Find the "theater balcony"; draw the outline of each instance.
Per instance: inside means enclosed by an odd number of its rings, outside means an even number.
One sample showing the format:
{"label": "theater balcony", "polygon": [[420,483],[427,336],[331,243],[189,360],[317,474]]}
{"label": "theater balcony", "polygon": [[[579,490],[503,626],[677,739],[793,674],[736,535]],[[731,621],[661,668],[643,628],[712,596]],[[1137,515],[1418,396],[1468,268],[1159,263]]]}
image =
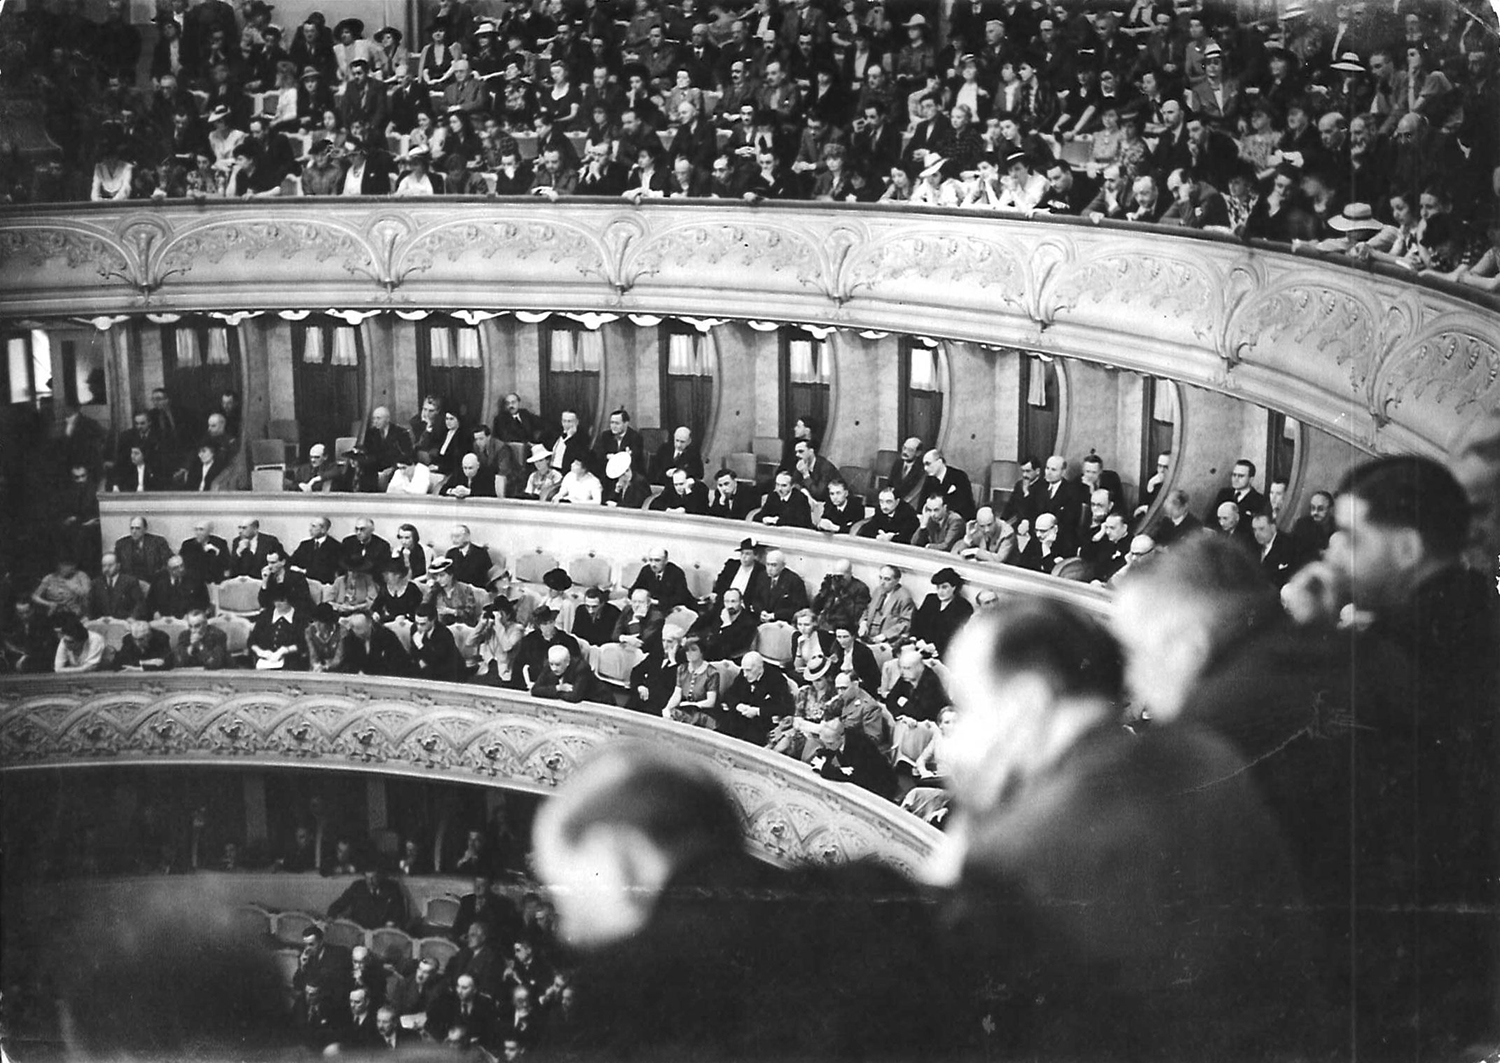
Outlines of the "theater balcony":
{"label": "theater balcony", "polygon": [[[407,399],[417,388],[404,374],[398,315],[424,312],[570,312],[576,315],[671,315],[709,329],[735,329],[747,320],[839,329],[866,339],[893,333],[935,340],[960,351],[1009,348],[1142,374],[1273,411],[1361,452],[1441,453],[1469,419],[1500,401],[1500,314],[1493,299],[1403,275],[1184,231],[952,212],[815,204],[658,203],[635,207],[610,201],[324,200],[305,198],[215,206],[90,204],[0,212],[0,318],[14,323],[65,316],[101,327],[150,315],[219,312],[237,326],[246,311],[337,311],[372,331],[372,369],[364,401]],[[719,342],[723,391],[760,403],[768,381],[736,372],[734,344]],[[954,369],[952,402],[961,390],[965,403],[1004,387],[998,376],[964,376]],[[743,427],[720,408],[712,454],[743,448]],[[880,391],[895,391],[896,374],[872,363],[865,368]],[[247,369],[245,393],[276,389],[276,372],[259,381]],[[978,440],[991,459],[1007,449],[1002,438]]]}
{"label": "theater balcony", "polygon": [[[607,706],[538,701],[522,693],[475,686],[341,675],[182,671],[147,675],[94,674],[82,681],[43,676],[8,679],[0,696],[0,769],[19,788],[15,773],[96,768],[222,768],[251,777],[275,769],[329,770],[473,785],[545,795],[558,786],[593,749],[628,740],[673,747],[679,754],[712,762],[741,806],[751,853],[773,863],[874,860],[913,876],[939,839],[936,829],[861,789],[827,783],[797,761],[714,733]],[[265,833],[264,785],[258,786],[259,812],[247,797],[245,838]]]}

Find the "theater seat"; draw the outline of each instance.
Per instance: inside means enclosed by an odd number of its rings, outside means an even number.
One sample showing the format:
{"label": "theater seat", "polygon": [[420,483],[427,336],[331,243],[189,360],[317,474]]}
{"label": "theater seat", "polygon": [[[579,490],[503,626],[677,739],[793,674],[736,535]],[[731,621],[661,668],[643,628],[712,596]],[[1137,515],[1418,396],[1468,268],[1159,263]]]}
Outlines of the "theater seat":
{"label": "theater seat", "polygon": [[1079,557],[1064,559],[1051,573],[1057,578],[1085,582],[1089,579],[1091,569],[1087,561]]}
{"label": "theater seat", "polygon": [[478,649],[475,639],[476,627],[456,622],[448,625],[453,636],[458,650],[466,668],[473,669],[478,667]]}
{"label": "theater seat", "polygon": [[328,944],[348,948],[368,944],[369,932],[363,927],[351,920],[341,918],[330,921],[325,928],[325,939]]}
{"label": "theater seat", "polygon": [[413,938],[404,931],[394,927],[382,927],[369,932],[369,946],[376,956],[390,964],[398,964],[413,957]]}
{"label": "theater seat", "polygon": [[245,904],[236,907],[231,913],[231,919],[237,931],[246,937],[258,943],[264,939],[273,937],[274,916],[264,908],[253,904]]}
{"label": "theater seat", "polygon": [[417,959],[431,959],[439,964],[440,969],[445,969],[453,957],[459,951],[457,945],[446,938],[433,937],[419,939],[415,944]]}
{"label": "theater seat", "polygon": [[755,453],[748,451],[744,452],[731,452],[724,455],[722,459],[722,467],[728,469],[735,475],[736,479],[746,484],[754,484],[756,480],[757,468],[757,459]]}
{"label": "theater seat", "polygon": [[227,613],[242,616],[252,616],[260,613],[259,593],[261,586],[260,580],[247,576],[237,576],[223,581],[218,584],[217,606],[220,613]]}
{"label": "theater seat", "polygon": [[560,566],[556,557],[537,548],[531,552],[517,556],[512,574],[515,582],[540,585],[544,573]]}
{"label": "theater seat", "polygon": [[103,635],[110,650],[115,653],[120,649],[123,643],[123,639],[128,632],[128,621],[108,617],[89,620],[85,622],[84,626],[87,630]]}
{"label": "theater seat", "polygon": [[298,911],[287,911],[279,914],[275,919],[274,934],[277,940],[288,945],[302,946],[302,935],[308,927],[320,925],[319,921],[306,913]]}
{"label": "theater seat", "polygon": [[759,625],[754,649],[768,660],[783,666],[790,663],[793,658],[794,642],[796,632],[792,625],[783,621],[773,621]]}
{"label": "theater seat", "polygon": [[398,617],[385,625],[387,629],[397,635],[405,650],[409,653],[411,649],[411,622],[404,617]]}
{"label": "theater seat", "polygon": [[575,589],[581,597],[583,590],[591,587],[610,588],[613,584],[611,562],[590,552],[589,556],[577,558],[569,562],[567,570],[575,585]]}
{"label": "theater seat", "polygon": [[426,925],[433,927],[450,928],[454,925],[460,906],[459,900],[452,897],[432,897],[427,900],[423,920]]}
{"label": "theater seat", "polygon": [[623,685],[629,682],[631,670],[646,656],[640,649],[611,642],[603,644],[599,647],[597,675],[603,680]]}
{"label": "theater seat", "polygon": [[300,948],[285,948],[277,949],[273,954],[273,962],[285,988],[290,991],[296,974],[299,969],[301,952]]}
{"label": "theater seat", "polygon": [[209,620],[210,624],[225,633],[228,644],[227,648],[230,656],[240,656],[247,652],[248,640],[253,629],[253,624],[247,617],[232,614],[215,616]]}
{"label": "theater seat", "polygon": [[699,614],[686,606],[679,605],[673,609],[666,619],[666,623],[678,626],[685,632],[691,631],[693,627],[699,620]]}
{"label": "theater seat", "polygon": [[696,563],[683,569],[689,591],[695,598],[701,600],[711,595],[717,574],[711,570],[703,568],[700,564]]}

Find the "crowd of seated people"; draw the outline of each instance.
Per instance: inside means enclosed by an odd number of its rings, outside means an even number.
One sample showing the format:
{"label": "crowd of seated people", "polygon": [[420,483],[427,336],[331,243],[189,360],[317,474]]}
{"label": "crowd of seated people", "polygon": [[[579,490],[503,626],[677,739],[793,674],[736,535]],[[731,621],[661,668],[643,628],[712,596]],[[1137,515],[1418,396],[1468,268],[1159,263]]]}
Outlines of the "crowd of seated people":
{"label": "crowd of seated people", "polygon": [[[704,596],[695,595],[665,547],[652,548],[638,572],[624,571],[608,586],[577,587],[560,567],[529,586],[500,571],[465,523],[451,525],[445,548],[408,523],[384,539],[366,516],[340,537],[325,517],[312,518],[306,539],[291,548],[244,518],[231,541],[216,535],[207,520],[174,549],[137,515],[90,576],[69,552],[34,586],[15,596],[6,639],[7,663],[16,671],[249,667],[471,681],[574,702],[617,703],[685,724],[710,728],[789,755],[894,800],[903,800],[940,761],[947,694],[940,658],[973,614],[998,607],[993,591],[968,599],[956,569],[941,567],[919,602],[893,562],[871,588],[841,561],[814,587],[788,566],[782,551],[757,540],[782,525],[818,529],[951,554],[982,566],[1006,565],[1113,587],[1197,535],[1222,536],[1278,588],[1320,557],[1333,531],[1331,495],[1318,491],[1301,519],[1282,511],[1285,483],[1258,492],[1254,463],[1242,459],[1199,519],[1184,491],[1166,490],[1172,458],[1163,455],[1136,508],[1127,513],[1121,478],[1091,453],[1072,480],[1066,458],[1026,459],[1003,506],[978,505],[969,477],[914,437],[903,442],[870,513],[817,448],[815,427],[801,420],[765,493],[720,469],[712,496],[703,489],[704,460],[688,428],[679,428],[650,458],[626,410],[616,410],[592,444],[580,434],[577,414],[564,410],[554,430],[511,393],[493,423],[472,431],[430,396],[407,428],[377,408],[362,441],[334,464],[316,443],[306,464],[287,473],[288,488],[391,492],[421,473],[436,506],[496,495],[575,505],[648,505],[652,510],[739,520],[748,532]],[[213,616],[216,584],[246,576],[257,585],[236,646],[229,621]],[[132,450],[151,444],[151,418],[130,432]],[[529,451],[535,471],[526,479],[517,471],[513,447]],[[606,646],[620,650],[607,677],[600,676]],[[129,633],[106,640],[107,621],[124,622]]]}
{"label": "crowd of seated people", "polygon": [[16,26],[27,60],[23,75],[49,90],[50,127],[79,173],[72,194],[100,200],[301,194],[520,194],[896,202],[1172,224],[1343,252],[1491,287],[1500,282],[1489,238],[1500,190],[1500,94],[1493,9],[1482,3],[1316,5],[1276,19],[1196,4],[1119,6],[963,1],[942,19],[936,5],[905,3],[898,20],[884,3],[699,6],[695,1],[526,5],[489,20],[457,0],[424,23],[420,42],[348,15],[330,27],[320,13],[295,28],[275,26],[263,4],[162,5],[148,72],[140,33],[120,0],[102,23],[29,13]]}

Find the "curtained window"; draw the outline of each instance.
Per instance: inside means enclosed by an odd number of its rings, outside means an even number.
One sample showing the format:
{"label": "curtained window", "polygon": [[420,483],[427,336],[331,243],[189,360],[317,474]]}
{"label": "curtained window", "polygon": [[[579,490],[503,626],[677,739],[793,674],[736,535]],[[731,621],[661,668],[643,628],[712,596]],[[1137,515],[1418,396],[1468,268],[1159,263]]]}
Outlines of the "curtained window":
{"label": "curtained window", "polygon": [[544,416],[554,424],[564,410],[577,412],[582,432],[591,434],[597,426],[603,357],[602,333],[571,322],[548,321],[539,325],[542,369],[542,404]]}
{"label": "curtained window", "polygon": [[943,383],[946,376],[946,356],[940,344],[929,345],[909,337],[901,337],[898,348],[900,361],[898,387],[898,438],[905,439],[914,436],[921,439],[928,446],[935,446],[940,433],[944,406]]}
{"label": "curtained window", "polygon": [[363,423],[368,414],[364,398],[363,343],[359,330],[334,319],[310,318],[292,325],[292,343],[295,411],[304,446],[319,441],[331,447],[339,437],[351,434],[352,426]]}
{"label": "curtained window", "polygon": [[662,366],[662,428],[669,433],[679,426],[686,425],[701,445],[711,424],[715,397],[712,358],[706,336],[693,329],[665,323],[659,326]]}
{"label": "curtained window", "polygon": [[431,319],[418,325],[417,344],[419,391],[423,396],[434,395],[440,399],[444,409],[457,412],[463,425],[470,426],[484,419],[485,375],[478,328],[434,323]]}
{"label": "curtained window", "polygon": [[241,355],[238,332],[215,320],[184,317],[175,324],[162,326],[164,385],[172,400],[201,417],[218,407],[221,395],[226,391],[240,391],[240,371]]}
{"label": "curtained window", "polygon": [[782,328],[780,332],[781,347],[782,409],[781,436],[790,440],[796,420],[805,419],[815,423],[815,435],[820,441],[827,431],[833,370],[831,349],[826,340],[800,328]]}

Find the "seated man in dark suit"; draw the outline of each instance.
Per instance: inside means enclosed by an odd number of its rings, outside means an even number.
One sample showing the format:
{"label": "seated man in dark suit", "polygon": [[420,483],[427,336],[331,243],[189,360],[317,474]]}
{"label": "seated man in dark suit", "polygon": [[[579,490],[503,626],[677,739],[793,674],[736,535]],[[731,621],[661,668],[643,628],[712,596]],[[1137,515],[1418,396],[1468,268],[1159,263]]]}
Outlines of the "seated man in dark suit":
{"label": "seated man in dark suit", "polygon": [[820,747],[809,763],[822,778],[832,781],[852,783],[888,800],[894,800],[897,787],[896,774],[889,761],[862,729],[847,730],[841,718],[824,719],[817,735]]}
{"label": "seated man in dark suit", "polygon": [[497,475],[504,477],[504,497],[513,498],[519,497],[525,485],[528,473],[521,465],[509,444],[494,437],[489,425],[480,424],[473,430],[473,451],[480,459],[481,474],[492,478]]}
{"label": "seated man in dark suit", "polygon": [[1252,530],[1262,570],[1270,581],[1279,588],[1285,585],[1296,568],[1297,556],[1296,546],[1290,535],[1281,533],[1269,512],[1256,513],[1252,521]]}
{"label": "seated man in dark suit", "polygon": [[319,516],[312,519],[309,528],[309,537],[300,543],[290,557],[290,567],[307,578],[325,584],[332,584],[340,573],[341,548],[339,542],[329,534],[331,525],[326,517]]}
{"label": "seated man in dark suit", "polygon": [[566,646],[550,646],[547,656],[547,668],[532,687],[531,694],[540,698],[559,699],[575,703],[585,701],[603,701],[608,699],[599,688],[597,680],[586,659],[569,651]]}
{"label": "seated man in dark suit", "polygon": [[174,650],[173,663],[175,667],[197,667],[214,670],[230,667],[227,636],[223,631],[209,625],[203,609],[192,609],[184,617],[188,629],[180,633]]}
{"label": "seated man in dark suit", "polygon": [[411,633],[412,647],[410,655],[414,666],[414,675],[420,678],[451,682],[462,682],[465,676],[465,664],[452,631],[439,619],[436,606],[429,603],[418,608]]}
{"label": "seated man in dark suit", "polygon": [[584,594],[583,608],[575,612],[571,634],[594,647],[613,640],[615,626],[621,614],[620,608],[607,601],[607,595],[604,589],[599,587],[589,587]]}
{"label": "seated man in dark suit", "polygon": [[374,410],[356,456],[359,473],[358,482],[359,490],[366,492],[383,491],[397,465],[411,464],[413,458],[412,441],[405,428],[391,423],[389,408],[381,406]]}
{"label": "seated man in dark suit", "polygon": [[897,498],[914,507],[923,494],[927,475],[921,460],[922,442],[918,437],[911,437],[903,441],[899,455],[894,459],[886,477],[887,483]]}
{"label": "seated man in dark suit", "polygon": [[1169,492],[1164,502],[1161,516],[1152,527],[1149,533],[1159,549],[1169,547],[1203,528],[1202,523],[1189,511],[1190,501],[1188,493],[1180,488]]}
{"label": "seated man in dark suit", "polygon": [[1218,492],[1204,519],[1204,525],[1214,527],[1219,509],[1224,502],[1233,502],[1241,513],[1241,523],[1248,527],[1255,513],[1266,508],[1264,496],[1251,485],[1256,472],[1256,465],[1247,459],[1239,459],[1232,468],[1229,485]]}
{"label": "seated man in dark suit", "polygon": [[293,976],[292,986],[300,991],[309,986],[317,986],[327,994],[330,1001],[343,1002],[352,982],[352,963],[349,950],[341,946],[326,943],[322,929],[316,925],[309,925],[303,932],[297,970]]}
{"label": "seated man in dark suit", "polygon": [[366,572],[373,575],[382,572],[392,557],[392,552],[389,542],[374,534],[374,523],[369,517],[362,517],[355,520],[353,533],[343,539],[340,545],[341,553],[341,567],[346,571]]}
{"label": "seated man in dark suit", "polygon": [[[466,1033],[470,1043],[489,1044],[490,1034],[497,1021],[498,1012],[494,996],[480,990],[478,981],[474,975],[466,972],[458,975],[453,982],[453,992],[437,998],[428,1010],[425,1031],[440,1043],[446,1041],[455,1029],[462,1028]],[[458,962],[459,957],[455,957],[453,964]]]}
{"label": "seated man in dark suit", "polygon": [[455,524],[450,533],[451,547],[444,556],[452,563],[450,569],[456,581],[482,589],[489,587],[493,561],[487,549],[473,543],[470,526],[463,524]]}
{"label": "seated man in dark suit", "polygon": [[792,473],[784,471],[776,473],[774,488],[766,495],[756,519],[761,523],[774,526],[804,528],[812,528],[810,505],[806,493],[794,488]]}
{"label": "seated man in dark suit", "polygon": [[365,868],[361,878],[350,885],[328,908],[328,919],[345,917],[367,929],[386,927],[404,927],[407,921],[406,902],[400,886],[388,879],[378,865]]}
{"label": "seated man in dark suit", "polygon": [[344,638],[343,664],[338,670],[345,673],[384,676],[403,676],[411,673],[410,657],[397,635],[371,619],[368,613],[356,612],[345,618],[348,631]]}
{"label": "seated man in dark suit", "polygon": [[860,527],[859,536],[889,542],[910,543],[919,526],[919,517],[911,505],[897,495],[892,487],[888,486],[881,489],[878,496],[876,512]]}
{"label": "seated man in dark suit", "polygon": [[851,531],[852,526],[865,518],[865,508],[863,500],[852,497],[847,483],[841,479],[833,479],[827,486],[828,497],[826,501],[817,526],[819,530],[836,534],[845,534]]}
{"label": "seated man in dark suit", "polygon": [[237,536],[230,546],[227,567],[229,576],[247,576],[257,579],[263,579],[269,555],[273,552],[284,559],[288,555],[278,538],[268,533],[261,533],[258,519],[246,519],[239,522]]}
{"label": "seated man in dark suit", "polygon": [[637,587],[631,591],[628,609],[622,611],[616,622],[612,640],[633,648],[637,648],[649,653],[659,643],[661,631],[665,620],[665,613],[654,604],[649,591],[644,587]]}
{"label": "seated man in dark suit", "polygon": [[713,714],[719,731],[763,747],[771,731],[782,718],[793,713],[795,709],[794,698],[785,673],[777,666],[768,662],[757,652],[751,651],[744,654],[741,660],[741,672],[723,693],[719,706]]}
{"label": "seated man in dark suit", "polygon": [[977,508],[969,478],[963,471],[949,466],[941,450],[932,449],[925,454],[923,459],[926,481],[921,493],[924,500],[935,495],[941,496],[949,511],[958,515],[965,521],[973,518]]}
{"label": "seated man in dark suit", "polygon": [[742,595],[737,589],[729,588],[722,596],[723,604],[721,608],[704,616],[690,633],[700,636],[705,650],[705,656],[710,660],[738,659],[752,649],[756,641],[758,626],[756,619],[745,607]]}
{"label": "seated man in dark suit", "polygon": [[708,515],[728,520],[742,520],[756,507],[752,491],[742,487],[731,470],[721,469],[715,474],[714,487],[709,500]]}
{"label": "seated man in dark suit", "polygon": [[762,623],[777,621],[790,623],[796,614],[810,605],[805,582],[799,574],[787,568],[785,556],[779,549],[767,552],[765,563],[767,579],[759,617]]}
{"label": "seated man in dark suit", "polygon": [[144,606],[145,597],[138,579],[122,573],[116,556],[112,551],[101,556],[101,575],[92,585],[90,597],[90,615],[95,618],[106,618],[127,619]]}
{"label": "seated man in dark suit", "polygon": [[674,431],[672,440],[660,446],[653,457],[648,479],[652,484],[666,486],[671,483],[671,475],[674,470],[683,469],[693,481],[702,483],[705,473],[703,460],[697,444],[693,440],[691,430],[684,426]]}
{"label": "seated man in dark suit", "polygon": [[681,605],[693,607],[696,603],[687,586],[685,575],[680,567],[669,560],[668,550],[661,547],[653,547],[648,554],[646,564],[642,566],[629,590],[646,589],[656,605],[664,614]]}
{"label": "seated man in dark suit", "polygon": [[212,534],[212,524],[205,520],[195,521],[193,537],[182,542],[179,547],[178,553],[184,563],[186,574],[204,584],[221,582],[227,573],[229,564],[229,545],[222,537]]}
{"label": "seated man in dark suit", "polygon": [[128,632],[114,658],[114,666],[122,670],[164,670],[171,667],[173,655],[169,634],[150,626],[144,615],[138,615],[130,619]]}
{"label": "seated man in dark suit", "polygon": [[466,941],[469,926],[478,921],[489,924],[489,940],[494,941],[500,951],[508,951],[521,929],[521,918],[513,902],[508,897],[493,891],[493,880],[487,872],[474,877],[473,892],[461,898],[450,936],[459,941]]}
{"label": "seated man in dark suit", "polygon": [[1015,483],[1001,515],[1002,519],[1013,527],[1023,520],[1033,521],[1041,511],[1041,500],[1043,491],[1040,485],[1042,477],[1042,465],[1036,458],[1028,456],[1020,463],[1020,477]]}
{"label": "seated man in dark suit", "polygon": [[471,452],[463,456],[459,469],[447,478],[440,491],[440,495],[461,500],[472,498],[496,498],[494,474],[484,470],[479,456]]}
{"label": "seated man in dark suit", "polygon": [[687,470],[679,468],[672,470],[670,477],[671,483],[662,493],[652,500],[649,508],[654,511],[692,515],[707,515],[709,502],[706,490]]}

